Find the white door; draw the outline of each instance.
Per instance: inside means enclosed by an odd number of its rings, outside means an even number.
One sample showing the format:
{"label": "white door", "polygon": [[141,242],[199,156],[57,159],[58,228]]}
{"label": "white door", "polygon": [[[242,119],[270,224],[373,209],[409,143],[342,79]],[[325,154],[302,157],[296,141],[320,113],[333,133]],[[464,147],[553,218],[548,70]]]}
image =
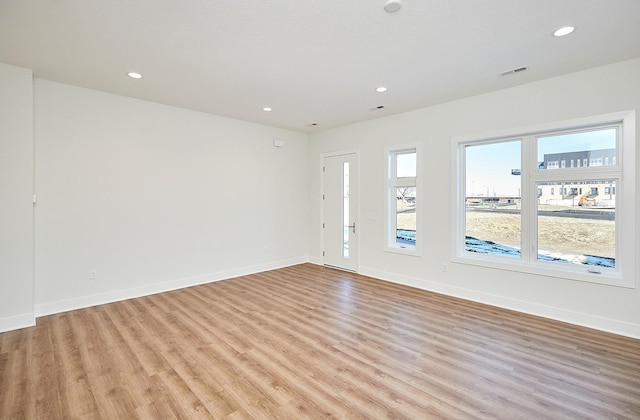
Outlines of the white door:
{"label": "white door", "polygon": [[323,245],[324,264],[330,266],[355,272],[358,268],[358,241],[359,229],[357,217],[358,213],[358,178],[357,157],[355,153],[325,157],[323,169],[324,178]]}

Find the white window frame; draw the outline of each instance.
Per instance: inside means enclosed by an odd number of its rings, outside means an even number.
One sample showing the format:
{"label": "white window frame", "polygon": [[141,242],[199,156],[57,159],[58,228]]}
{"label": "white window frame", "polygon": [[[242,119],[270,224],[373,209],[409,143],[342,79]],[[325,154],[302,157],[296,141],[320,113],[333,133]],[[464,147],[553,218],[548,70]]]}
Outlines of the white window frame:
{"label": "white window frame", "polygon": [[[386,200],[385,211],[385,221],[386,225],[385,234],[385,251],[413,256],[421,256],[422,242],[423,240],[419,231],[422,225],[421,220],[420,203],[422,199],[419,183],[421,170],[419,145],[409,145],[389,147],[385,148],[385,172],[386,176],[385,191]],[[396,209],[397,203],[396,188],[401,187],[410,187],[415,185],[416,191],[416,200],[415,204],[416,212],[416,245],[404,244],[398,244],[396,241],[396,226],[397,220]],[[412,153],[416,152],[416,177],[398,178],[395,176],[396,172],[396,156],[402,154]]]}
{"label": "white window frame", "polygon": [[[455,212],[452,219],[452,260],[457,263],[467,264],[566,279],[630,288],[636,288],[635,197],[635,159],[636,127],[634,110],[557,122],[472,136],[457,137],[452,139],[452,179],[454,190],[452,206]],[[537,257],[537,205],[536,194],[537,182],[560,180],[566,181],[590,179],[614,179],[619,192],[616,196],[616,267],[612,269],[589,266],[540,261]],[[521,193],[522,198],[521,227],[522,243],[521,258],[472,253],[465,250],[465,173],[464,148],[469,145],[488,144],[521,139],[522,150]],[[581,130],[617,124],[621,127],[616,147],[617,164],[595,167],[587,166],[567,169],[537,170],[537,138],[560,131]],[[529,197],[527,205],[524,197]]]}

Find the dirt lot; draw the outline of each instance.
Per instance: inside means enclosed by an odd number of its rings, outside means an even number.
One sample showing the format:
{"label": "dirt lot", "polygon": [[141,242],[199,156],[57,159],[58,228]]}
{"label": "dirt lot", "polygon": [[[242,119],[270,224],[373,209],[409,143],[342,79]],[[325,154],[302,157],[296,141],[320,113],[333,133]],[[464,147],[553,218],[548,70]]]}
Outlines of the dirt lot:
{"label": "dirt lot", "polygon": [[[604,220],[591,220],[566,217],[540,216],[539,221],[539,248],[555,252],[592,255],[606,257],[615,257],[615,222]],[[520,216],[515,214],[509,214],[479,211],[466,211],[467,235],[482,240],[488,240],[500,244],[520,248]]]}
{"label": "dirt lot", "polygon": [[[591,220],[567,217],[539,216],[539,248],[546,251],[574,254],[582,254],[615,258],[615,222],[606,220]],[[520,216],[516,214],[509,214],[487,211],[475,211],[471,210],[466,213],[467,235],[480,239],[520,249]],[[405,205],[398,203],[398,229],[415,229],[415,208],[412,204]],[[542,208],[540,210],[561,210],[565,208],[554,207]]]}
{"label": "dirt lot", "polygon": [[416,221],[415,204],[409,203],[404,203],[398,199],[397,212],[397,228],[401,229],[416,230]]}

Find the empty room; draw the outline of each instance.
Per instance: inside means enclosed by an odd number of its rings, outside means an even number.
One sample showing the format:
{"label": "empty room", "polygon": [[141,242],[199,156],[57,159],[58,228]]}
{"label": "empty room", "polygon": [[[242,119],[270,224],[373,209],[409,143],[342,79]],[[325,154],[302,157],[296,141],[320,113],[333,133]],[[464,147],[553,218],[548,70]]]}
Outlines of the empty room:
{"label": "empty room", "polygon": [[220,419],[640,419],[640,167],[640,122],[640,0],[369,0],[365,1],[195,0],[0,0],[0,419],[133,419],[205,418]]}

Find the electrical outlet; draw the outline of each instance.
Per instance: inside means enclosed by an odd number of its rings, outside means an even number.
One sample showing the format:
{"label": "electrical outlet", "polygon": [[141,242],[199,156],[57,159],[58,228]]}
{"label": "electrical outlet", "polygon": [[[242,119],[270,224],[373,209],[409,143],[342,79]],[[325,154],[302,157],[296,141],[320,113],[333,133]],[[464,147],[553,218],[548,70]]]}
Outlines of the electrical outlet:
{"label": "electrical outlet", "polygon": [[88,276],[90,280],[96,280],[98,276],[97,270],[95,269],[91,269],[93,270],[89,270]]}
{"label": "electrical outlet", "polygon": [[446,272],[448,271],[448,267],[447,264],[444,264],[443,266],[443,270],[441,271]]}

